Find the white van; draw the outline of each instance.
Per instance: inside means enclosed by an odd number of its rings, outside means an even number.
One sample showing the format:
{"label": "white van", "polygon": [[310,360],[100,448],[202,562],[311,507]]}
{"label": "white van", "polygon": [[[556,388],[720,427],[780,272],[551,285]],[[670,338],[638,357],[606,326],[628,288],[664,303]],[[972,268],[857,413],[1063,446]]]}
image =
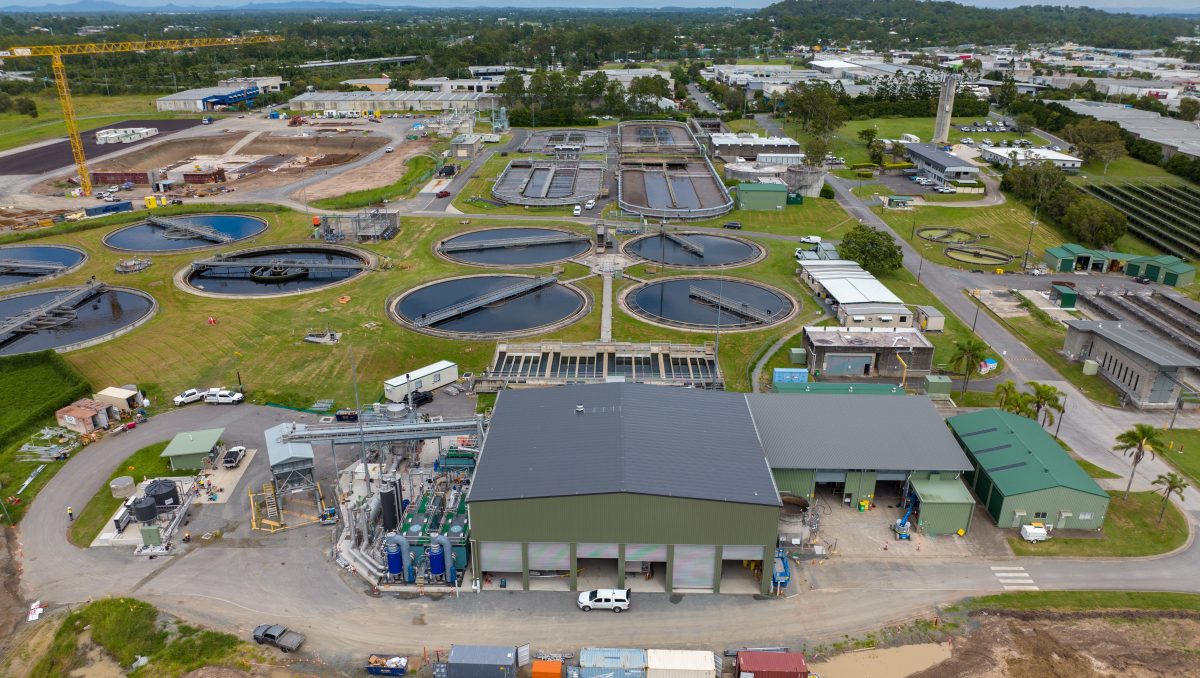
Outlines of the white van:
{"label": "white van", "polygon": [[582,208],[580,204],[576,204],[573,209],[572,215],[577,217],[582,215]]}
{"label": "white van", "polygon": [[580,593],[577,600],[578,607],[585,612],[595,609],[610,609],[615,613],[619,613],[630,608],[631,589],[596,589]]}

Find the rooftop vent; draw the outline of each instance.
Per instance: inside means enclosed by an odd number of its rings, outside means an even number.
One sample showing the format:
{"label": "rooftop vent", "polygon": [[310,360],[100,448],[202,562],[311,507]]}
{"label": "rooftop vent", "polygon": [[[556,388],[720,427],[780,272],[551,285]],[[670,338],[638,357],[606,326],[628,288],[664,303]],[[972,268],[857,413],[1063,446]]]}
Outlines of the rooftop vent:
{"label": "rooftop vent", "polygon": [[584,405],[582,403],[575,405],[575,412],[578,414],[583,414],[585,410]]}

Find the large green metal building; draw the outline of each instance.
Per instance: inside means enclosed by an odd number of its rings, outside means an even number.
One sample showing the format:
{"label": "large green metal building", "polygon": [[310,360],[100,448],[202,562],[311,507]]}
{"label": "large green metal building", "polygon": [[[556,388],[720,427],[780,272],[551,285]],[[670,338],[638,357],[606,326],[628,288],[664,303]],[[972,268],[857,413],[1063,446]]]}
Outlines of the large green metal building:
{"label": "large green metal building", "polygon": [[989,409],[948,418],[947,423],[970,461],[972,469],[964,478],[1000,528],[1014,528],[1034,522],[1041,522],[1051,529],[1098,529],[1102,526],[1110,497],[1066,452],[1038,423],[1030,419],[995,409]]}
{"label": "large green metal building", "polygon": [[[634,384],[614,383],[501,391],[468,496],[475,577],[509,577],[530,588],[530,571],[565,572],[572,591],[578,589],[577,572],[613,572],[611,580],[600,585],[623,587],[632,562],[642,563],[667,592],[683,589],[719,592],[724,572],[742,568],[744,561],[773,562],[781,504],[743,394]],[[763,576],[760,591],[768,592],[771,576]]]}

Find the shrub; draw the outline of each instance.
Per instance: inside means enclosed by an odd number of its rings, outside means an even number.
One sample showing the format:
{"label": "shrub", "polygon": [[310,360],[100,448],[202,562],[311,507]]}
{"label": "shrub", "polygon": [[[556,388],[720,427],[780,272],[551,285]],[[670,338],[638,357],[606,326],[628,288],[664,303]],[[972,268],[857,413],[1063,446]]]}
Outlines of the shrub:
{"label": "shrub", "polygon": [[835,193],[832,187],[831,188],[828,184],[824,184],[821,189],[819,195],[822,198],[831,199],[835,198]]}

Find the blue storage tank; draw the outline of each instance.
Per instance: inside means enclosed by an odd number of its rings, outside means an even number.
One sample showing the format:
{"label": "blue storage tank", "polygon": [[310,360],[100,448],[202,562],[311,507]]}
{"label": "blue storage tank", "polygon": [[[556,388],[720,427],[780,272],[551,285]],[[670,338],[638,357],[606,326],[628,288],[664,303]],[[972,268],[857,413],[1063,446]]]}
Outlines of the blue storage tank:
{"label": "blue storage tank", "polygon": [[582,648],[579,656],[580,678],[645,678],[647,662],[646,651],[642,649],[626,648]]}
{"label": "blue storage tank", "polygon": [[773,368],[773,383],[807,383],[809,380],[809,372],[807,368]]}
{"label": "blue storage tank", "polygon": [[435,543],[430,546],[429,559],[430,573],[435,576],[444,576],[446,571],[445,554],[440,544]]}
{"label": "blue storage tank", "polygon": [[403,569],[403,564],[401,552],[401,547],[397,544],[389,544],[387,547],[387,560],[388,574],[395,576],[400,575]]}

